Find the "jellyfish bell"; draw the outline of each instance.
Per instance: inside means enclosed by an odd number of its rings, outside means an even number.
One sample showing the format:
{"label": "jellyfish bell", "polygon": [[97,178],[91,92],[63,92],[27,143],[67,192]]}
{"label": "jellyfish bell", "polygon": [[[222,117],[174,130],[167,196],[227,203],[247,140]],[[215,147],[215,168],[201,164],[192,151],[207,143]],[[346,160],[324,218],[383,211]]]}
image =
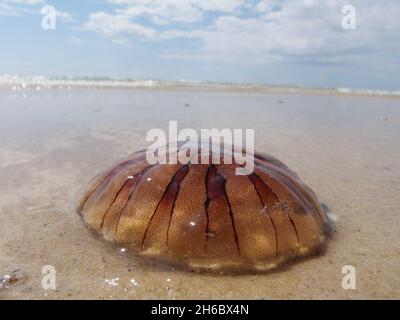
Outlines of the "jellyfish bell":
{"label": "jellyfish bell", "polygon": [[[314,192],[302,182],[296,174],[280,161],[269,155],[254,153],[254,170],[247,175],[236,175],[238,164],[233,161],[225,163],[223,155],[219,154],[219,163],[202,163],[150,164],[146,158],[146,151],[141,151],[120,162],[93,180],[80,201],[78,212],[86,225],[104,238],[140,255],[152,257],[171,264],[183,266],[198,270],[231,271],[261,271],[273,269],[296,258],[309,256],[318,252],[323,246],[326,239],[329,221],[321,207]],[[198,154],[203,154],[200,144]]]}

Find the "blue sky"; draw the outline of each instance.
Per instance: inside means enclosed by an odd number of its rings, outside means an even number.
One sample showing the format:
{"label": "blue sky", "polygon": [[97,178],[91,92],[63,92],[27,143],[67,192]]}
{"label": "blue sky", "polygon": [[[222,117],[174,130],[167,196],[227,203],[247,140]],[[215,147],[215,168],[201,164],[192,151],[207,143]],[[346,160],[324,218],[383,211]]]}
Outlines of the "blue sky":
{"label": "blue sky", "polygon": [[[400,90],[400,0],[373,1],[369,0],[206,0],[85,0],[52,1],[40,0],[0,0],[0,73],[30,75],[61,76],[103,76],[123,78],[154,78],[158,79],[238,82],[369,89]],[[52,5],[57,9],[56,30],[43,30],[41,8],[45,5]],[[342,29],[342,6],[351,4],[356,10],[356,30]]]}

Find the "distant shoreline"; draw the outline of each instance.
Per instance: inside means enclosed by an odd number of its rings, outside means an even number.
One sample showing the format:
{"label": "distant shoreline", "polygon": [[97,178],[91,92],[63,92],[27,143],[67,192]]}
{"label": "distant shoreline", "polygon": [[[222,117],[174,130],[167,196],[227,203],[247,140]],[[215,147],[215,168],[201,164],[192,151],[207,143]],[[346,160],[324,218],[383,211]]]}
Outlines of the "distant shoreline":
{"label": "distant shoreline", "polygon": [[324,88],[278,85],[250,84],[226,83],[185,81],[147,80],[121,79],[105,78],[93,78],[89,77],[79,78],[55,77],[29,76],[9,75],[0,75],[0,89],[10,89],[16,91],[37,91],[49,89],[55,89],[66,90],[87,88],[88,89],[140,89],[163,90],[188,90],[211,91],[243,92],[256,93],[287,94],[308,94],[357,96],[378,97],[387,97],[400,98],[400,91],[368,90],[341,88]]}

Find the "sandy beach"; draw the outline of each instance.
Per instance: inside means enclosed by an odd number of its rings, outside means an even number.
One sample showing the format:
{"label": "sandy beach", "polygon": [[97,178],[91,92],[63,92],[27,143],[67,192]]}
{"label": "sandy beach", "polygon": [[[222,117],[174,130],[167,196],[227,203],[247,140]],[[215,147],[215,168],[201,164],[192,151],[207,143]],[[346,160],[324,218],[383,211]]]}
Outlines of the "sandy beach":
{"label": "sandy beach", "polygon": [[[0,290],[0,299],[284,299],[400,299],[400,246],[399,237],[400,215],[400,98],[396,97],[278,92],[192,89],[156,89],[80,88],[69,89],[14,90],[7,88],[0,89],[0,277],[18,268],[18,278]],[[169,120],[177,120],[179,128],[248,128],[255,129],[255,146],[257,150],[274,155],[299,174],[303,181],[311,187],[336,219],[336,229],[324,255],[302,261],[272,273],[235,275],[200,274],[177,269],[132,255],[91,235],[83,225],[75,210],[80,193],[90,179],[120,159],[149,145],[145,140],[147,131],[154,128],[167,129]],[[347,265],[355,266],[357,278],[355,291],[342,289],[342,268]],[[41,285],[45,264],[56,268],[56,290],[44,290]]]}

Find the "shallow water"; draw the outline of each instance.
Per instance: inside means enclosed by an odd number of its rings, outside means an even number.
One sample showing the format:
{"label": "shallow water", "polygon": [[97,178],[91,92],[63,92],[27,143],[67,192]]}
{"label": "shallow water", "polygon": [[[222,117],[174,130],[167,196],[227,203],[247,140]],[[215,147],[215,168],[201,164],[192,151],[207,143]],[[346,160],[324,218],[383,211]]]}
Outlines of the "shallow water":
{"label": "shallow water", "polygon": [[[5,288],[0,288],[0,298],[79,298],[166,299],[207,298],[219,299],[332,298],[400,298],[400,244],[398,240],[400,221],[400,98],[242,92],[132,89],[75,89],[69,90],[50,90],[20,92],[6,89],[0,90],[0,277],[18,269],[18,277]],[[75,210],[77,195],[91,178],[121,158],[148,145],[145,140],[147,130],[155,128],[168,129],[168,120],[177,120],[179,128],[254,128],[256,149],[274,155],[299,174],[337,219],[335,232],[324,255],[294,264],[280,271],[267,274],[227,275],[199,274],[180,270],[133,256],[92,236],[82,224]],[[43,265],[53,265],[56,270],[57,290],[44,290],[41,285]],[[342,289],[342,267],[349,264],[356,268],[356,290]]]}

